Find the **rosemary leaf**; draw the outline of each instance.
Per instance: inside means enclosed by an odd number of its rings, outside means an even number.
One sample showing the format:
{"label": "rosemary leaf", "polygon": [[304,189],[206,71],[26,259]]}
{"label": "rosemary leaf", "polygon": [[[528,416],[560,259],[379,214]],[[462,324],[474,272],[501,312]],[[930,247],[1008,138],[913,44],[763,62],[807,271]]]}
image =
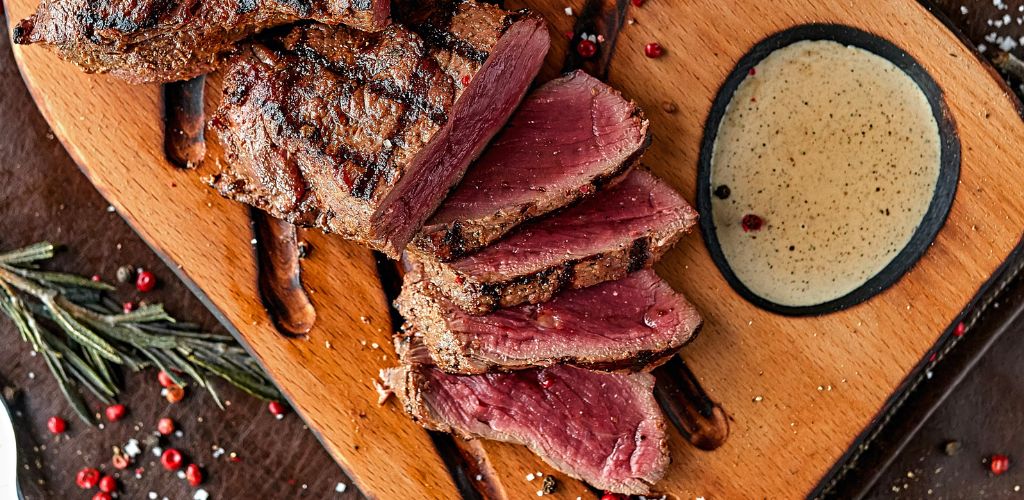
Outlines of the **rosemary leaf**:
{"label": "rosemary leaf", "polygon": [[[167,373],[177,385],[186,386],[186,376],[206,390],[221,408],[221,400],[210,381],[210,375],[214,375],[259,398],[271,400],[280,399],[280,394],[266,376],[257,362],[230,336],[203,331],[199,325],[178,321],[166,312],[161,304],[147,306],[125,314],[120,305],[107,294],[114,287],[73,274],[38,270],[37,265],[53,256],[57,247],[49,243],[39,243],[0,255],[0,312],[10,318],[24,341],[42,356],[65,397],[82,420],[92,425],[94,419],[84,401],[82,390],[90,392],[99,400],[109,404],[119,393],[117,366],[136,371],[152,366]],[[38,320],[57,327],[51,330]]]}
{"label": "rosemary leaf", "polygon": [[40,242],[20,249],[5,253],[0,254],[0,263],[16,265],[33,263],[42,260],[48,260],[54,256],[56,249],[54,245],[48,242]]}

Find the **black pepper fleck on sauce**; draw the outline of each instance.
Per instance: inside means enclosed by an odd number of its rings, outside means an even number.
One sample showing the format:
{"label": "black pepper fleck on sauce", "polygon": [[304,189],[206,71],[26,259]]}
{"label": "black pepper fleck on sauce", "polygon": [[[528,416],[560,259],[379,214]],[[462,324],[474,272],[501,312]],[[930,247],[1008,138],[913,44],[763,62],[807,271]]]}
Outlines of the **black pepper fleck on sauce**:
{"label": "black pepper fleck on sauce", "polygon": [[720,199],[724,200],[729,198],[731,194],[731,190],[728,186],[723,184],[718,186],[714,191],[714,195]]}

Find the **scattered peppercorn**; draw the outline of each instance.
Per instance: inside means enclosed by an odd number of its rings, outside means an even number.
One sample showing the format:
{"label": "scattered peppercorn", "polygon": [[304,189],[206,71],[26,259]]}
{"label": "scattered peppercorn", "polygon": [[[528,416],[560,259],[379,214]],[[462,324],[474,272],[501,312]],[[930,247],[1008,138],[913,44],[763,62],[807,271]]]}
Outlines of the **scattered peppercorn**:
{"label": "scattered peppercorn", "polygon": [[100,491],[102,492],[98,492],[93,495],[92,500],[112,500],[112,496],[108,493],[104,492]]}
{"label": "scattered peppercorn", "polygon": [[112,422],[116,422],[123,418],[126,412],[126,407],[122,404],[109,405],[105,410],[105,415],[108,421]]}
{"label": "scattered peppercorn", "polygon": [[134,275],[133,267],[127,265],[119,266],[116,272],[116,278],[119,283],[127,283],[131,281]]}
{"label": "scattered peppercorn", "polygon": [[101,277],[97,274],[95,274],[91,276],[91,281],[95,282],[99,282],[101,281]]}
{"label": "scattered peppercorn", "polygon": [[157,283],[156,277],[152,272],[143,270],[139,272],[136,277],[136,289],[140,292],[147,292],[151,291],[156,287]]}
{"label": "scattered peppercorn", "polygon": [[135,308],[135,304],[131,301],[127,301],[122,304],[123,313],[127,314],[128,313],[132,312]]}
{"label": "scattered peppercorn", "polygon": [[656,42],[652,42],[645,45],[644,50],[645,55],[650,58],[659,58],[664,54],[664,50],[660,44]]}
{"label": "scattered peppercorn", "polygon": [[751,67],[748,73],[750,77],[756,75],[756,69],[755,67]]}
{"label": "scattered peppercorn", "polygon": [[100,474],[98,470],[94,468],[83,468],[76,474],[76,484],[83,489],[90,489],[95,487],[100,478]]}
{"label": "scattered peppercorn", "polygon": [[601,496],[601,500],[626,500],[627,498],[626,496],[619,494],[610,492],[606,492]]}
{"label": "scattered peppercorn", "polygon": [[724,200],[729,198],[731,194],[731,190],[728,186],[723,184],[718,186],[714,191],[714,195],[720,199]]}
{"label": "scattered peppercorn", "polygon": [[47,423],[47,427],[49,431],[53,434],[61,434],[65,432],[66,428],[66,421],[58,416],[53,416],[48,419]]}
{"label": "scattered peppercorn", "polygon": [[285,411],[285,408],[283,404],[277,401],[272,401],[268,403],[268,409],[270,413],[276,416],[279,415],[283,415]]}
{"label": "scattered peppercorn", "polygon": [[959,452],[960,448],[960,443],[955,440],[950,440],[945,443],[943,447],[944,453],[948,456],[954,456]]}
{"label": "scattered peppercorn", "polygon": [[162,435],[169,435],[173,433],[175,429],[174,421],[170,418],[165,417],[158,420],[157,428],[158,432]]}
{"label": "scattered peppercorn", "polygon": [[98,484],[99,490],[102,492],[111,493],[117,490],[117,483],[115,479],[111,476],[103,476],[100,480]]}
{"label": "scattered peppercorn", "polygon": [[1008,456],[1001,454],[995,454],[990,457],[989,469],[995,475],[1000,475],[1008,471],[1010,464],[1010,460]]}
{"label": "scattered peppercorn", "polygon": [[763,224],[763,220],[758,216],[754,214],[747,214],[742,218],[741,222],[742,228],[744,232],[758,231],[762,228]]}
{"label": "scattered peppercorn", "polygon": [[177,403],[181,401],[184,397],[185,393],[183,388],[176,384],[172,384],[171,386],[166,388],[165,398],[168,402],[173,403]]}
{"label": "scattered peppercorn", "polygon": [[577,53],[582,57],[586,59],[594,57],[597,51],[597,47],[596,43],[587,39],[583,39],[577,44],[576,49]]}
{"label": "scattered peppercorn", "polygon": [[544,479],[542,487],[543,494],[552,494],[556,492],[557,488],[557,482],[553,476],[547,475]]}
{"label": "scattered peppercorn", "polygon": [[158,381],[161,386],[167,388],[176,385],[172,377],[164,371],[160,371],[158,374]]}
{"label": "scattered peppercorn", "polygon": [[462,86],[465,87],[469,85],[471,81],[471,76],[467,74],[462,76],[461,81]]}
{"label": "scattered peppercorn", "polygon": [[675,103],[668,101],[664,101],[661,105],[663,111],[669,114],[672,114],[678,111],[678,107]]}
{"label": "scattered peppercorn", "polygon": [[129,459],[125,456],[119,453],[112,456],[112,464],[116,469],[121,470],[126,469],[129,465]]}
{"label": "scattered peppercorn", "polygon": [[966,328],[964,323],[960,321],[955,328],[954,332],[954,336],[958,337],[962,337],[965,333]]}
{"label": "scattered peppercorn", "polygon": [[187,482],[194,487],[199,486],[203,481],[203,476],[201,470],[198,465],[194,464],[189,464],[186,469],[185,473]]}
{"label": "scattered peppercorn", "polygon": [[173,448],[169,448],[164,450],[160,458],[161,465],[166,469],[172,471],[179,469],[182,465],[183,459],[182,454],[177,450]]}
{"label": "scattered peppercorn", "polygon": [[644,3],[645,0],[631,0],[632,5],[636,7],[641,7]]}

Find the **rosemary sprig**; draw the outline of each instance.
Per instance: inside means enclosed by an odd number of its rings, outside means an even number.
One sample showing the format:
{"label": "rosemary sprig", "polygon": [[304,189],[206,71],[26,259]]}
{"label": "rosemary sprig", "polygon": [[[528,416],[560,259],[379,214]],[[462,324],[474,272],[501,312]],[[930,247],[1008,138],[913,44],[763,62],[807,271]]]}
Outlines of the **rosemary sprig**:
{"label": "rosemary sprig", "polygon": [[0,310],[13,321],[23,340],[42,356],[71,406],[83,421],[93,424],[93,418],[84,401],[83,390],[109,405],[120,390],[117,365],[134,371],[154,367],[165,372],[179,385],[185,386],[187,377],[209,392],[220,407],[221,402],[209,380],[210,375],[221,378],[252,395],[265,400],[278,400],[281,396],[253,358],[230,336],[202,331],[197,325],[178,322],[159,305],[148,305],[126,314],[107,294],[115,287],[72,274],[38,270],[38,264],[53,257],[57,247],[50,243],[42,242],[0,255]]}

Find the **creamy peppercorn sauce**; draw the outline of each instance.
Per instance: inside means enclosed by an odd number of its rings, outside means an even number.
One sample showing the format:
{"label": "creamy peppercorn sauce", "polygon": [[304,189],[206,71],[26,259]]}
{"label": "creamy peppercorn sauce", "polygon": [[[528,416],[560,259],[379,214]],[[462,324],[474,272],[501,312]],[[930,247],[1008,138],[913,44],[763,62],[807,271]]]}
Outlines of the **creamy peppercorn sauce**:
{"label": "creamy peppercorn sauce", "polygon": [[[908,244],[927,211],[934,193],[940,170],[940,132],[926,96],[909,76],[888,60],[865,50],[826,40],[797,42],[770,53],[741,82],[728,104],[714,143],[711,164],[712,214],[720,247],[734,274],[753,293],[776,304],[788,306],[812,306],[845,296],[879,273]],[[763,221],[759,230],[740,222],[751,213]]]}

